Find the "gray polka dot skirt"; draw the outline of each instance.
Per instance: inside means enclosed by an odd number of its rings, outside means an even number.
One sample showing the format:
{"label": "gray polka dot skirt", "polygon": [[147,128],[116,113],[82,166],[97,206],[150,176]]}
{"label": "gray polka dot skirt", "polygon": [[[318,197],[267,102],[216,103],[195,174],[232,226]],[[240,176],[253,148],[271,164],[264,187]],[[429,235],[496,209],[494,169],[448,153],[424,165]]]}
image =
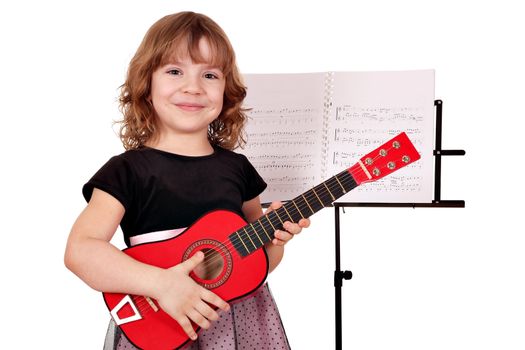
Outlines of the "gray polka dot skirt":
{"label": "gray polka dot skirt", "polygon": [[[198,340],[189,343],[182,349],[187,350],[284,350],[290,349],[283,325],[275,302],[267,284],[265,284],[248,297],[233,303],[229,312],[220,312],[219,320],[212,322],[212,326],[206,330],[200,330]],[[138,349],[130,343],[115,324],[111,321],[105,341],[104,350],[133,350]]]}

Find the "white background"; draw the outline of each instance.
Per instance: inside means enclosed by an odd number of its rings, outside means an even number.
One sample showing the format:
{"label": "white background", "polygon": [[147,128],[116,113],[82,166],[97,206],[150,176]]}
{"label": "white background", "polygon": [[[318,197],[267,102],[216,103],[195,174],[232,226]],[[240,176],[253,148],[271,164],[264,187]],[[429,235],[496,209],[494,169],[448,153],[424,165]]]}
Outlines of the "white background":
{"label": "white background", "polygon": [[[224,28],[235,46],[241,71],[249,73],[427,69],[436,69],[436,98],[444,100],[444,149],[466,149],[467,156],[444,159],[442,199],[466,199],[466,209],[349,209],[342,217],[343,269],[353,270],[354,278],[343,287],[344,349],[525,349],[525,310],[523,205],[524,193],[521,177],[523,152],[525,56],[524,52],[525,14],[516,1],[345,1],[292,2],[288,1],[241,2],[195,1],[4,1],[0,7],[1,194],[1,292],[2,349],[101,349],[108,316],[99,293],[88,288],[63,266],[63,250],[72,223],[85,205],[79,189],[109,157],[123,150],[111,124],[119,117],[116,100],[129,61],[148,27],[161,16],[186,9],[206,13]],[[334,349],[333,244],[333,208],[314,216],[312,227],[290,242],[284,262],[270,279],[293,349]]]}

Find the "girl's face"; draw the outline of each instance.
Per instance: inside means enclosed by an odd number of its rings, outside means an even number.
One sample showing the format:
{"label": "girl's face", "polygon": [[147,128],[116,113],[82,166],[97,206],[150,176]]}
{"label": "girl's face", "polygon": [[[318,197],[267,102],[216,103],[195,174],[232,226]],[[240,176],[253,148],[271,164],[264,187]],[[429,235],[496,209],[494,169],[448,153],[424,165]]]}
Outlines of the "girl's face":
{"label": "girl's face", "polygon": [[[205,63],[195,63],[186,55],[173,62],[160,67],[152,73],[151,86],[151,100],[157,115],[159,136],[193,135],[207,138],[208,125],[220,115],[222,109],[225,84],[225,78],[223,72],[218,68]],[[201,39],[199,43],[200,53],[206,62],[211,62],[209,43],[206,39]]]}

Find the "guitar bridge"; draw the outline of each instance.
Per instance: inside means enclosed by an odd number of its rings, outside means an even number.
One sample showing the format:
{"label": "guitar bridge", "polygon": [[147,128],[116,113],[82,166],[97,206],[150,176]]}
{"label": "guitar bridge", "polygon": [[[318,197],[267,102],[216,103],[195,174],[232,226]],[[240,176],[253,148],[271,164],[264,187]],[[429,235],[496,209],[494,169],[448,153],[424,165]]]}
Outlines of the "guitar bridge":
{"label": "guitar bridge", "polygon": [[[110,313],[116,325],[120,325],[140,320],[142,317],[139,312],[137,308],[130,295],[126,295],[111,311]],[[119,312],[123,312],[126,306],[130,307],[133,313],[129,316],[121,318],[119,315]]]}

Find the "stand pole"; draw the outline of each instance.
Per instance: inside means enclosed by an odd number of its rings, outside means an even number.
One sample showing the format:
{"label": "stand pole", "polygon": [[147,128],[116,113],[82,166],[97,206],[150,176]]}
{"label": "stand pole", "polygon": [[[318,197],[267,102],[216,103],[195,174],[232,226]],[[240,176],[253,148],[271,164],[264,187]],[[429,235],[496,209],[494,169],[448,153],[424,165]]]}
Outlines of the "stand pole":
{"label": "stand pole", "polygon": [[336,344],[336,350],[342,350],[342,296],[341,294],[342,290],[343,280],[348,280],[352,278],[352,271],[341,271],[340,268],[340,212],[338,203],[334,203],[335,223],[335,259],[336,269],[334,273],[335,300],[335,304]]}
{"label": "stand pole", "polygon": [[335,261],[336,269],[334,275],[335,299],[335,305],[336,343],[336,350],[342,350],[342,296],[341,298],[342,281],[339,277],[340,273],[340,228],[339,221],[340,217],[339,208],[337,205],[334,205],[335,220],[336,224],[335,229]]}

